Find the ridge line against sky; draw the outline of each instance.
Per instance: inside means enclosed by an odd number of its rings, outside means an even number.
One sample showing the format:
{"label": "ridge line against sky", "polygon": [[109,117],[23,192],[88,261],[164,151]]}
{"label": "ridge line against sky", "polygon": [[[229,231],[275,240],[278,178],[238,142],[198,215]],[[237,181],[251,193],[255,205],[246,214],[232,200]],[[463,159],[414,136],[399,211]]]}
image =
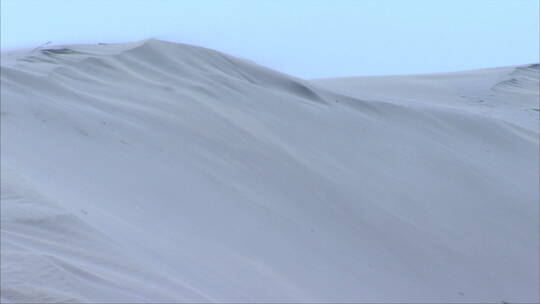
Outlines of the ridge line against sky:
{"label": "ridge line against sky", "polygon": [[169,0],[153,1],[129,0],[85,0],[71,1],[49,0],[0,0],[0,38],[2,50],[35,47],[51,40],[55,44],[68,44],[110,42],[121,43],[153,38],[202,46],[251,60],[274,69],[304,78],[433,73],[535,63],[539,62],[539,2],[535,0],[462,0],[450,1],[410,0],[351,0],[329,1],[307,0],[249,1],[243,0],[221,1],[216,0],[196,1]]}

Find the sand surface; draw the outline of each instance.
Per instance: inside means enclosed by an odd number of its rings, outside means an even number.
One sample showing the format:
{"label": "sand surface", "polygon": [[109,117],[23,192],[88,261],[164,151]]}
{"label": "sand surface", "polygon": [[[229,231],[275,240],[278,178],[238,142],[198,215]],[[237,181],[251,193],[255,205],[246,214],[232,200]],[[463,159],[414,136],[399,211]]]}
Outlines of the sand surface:
{"label": "sand surface", "polygon": [[448,74],[303,80],[262,67],[252,62],[199,47],[151,40],[130,44],[76,45],[2,53],[1,69],[1,302],[36,302],[341,302],[490,303],[539,302],[539,66],[527,65]]}

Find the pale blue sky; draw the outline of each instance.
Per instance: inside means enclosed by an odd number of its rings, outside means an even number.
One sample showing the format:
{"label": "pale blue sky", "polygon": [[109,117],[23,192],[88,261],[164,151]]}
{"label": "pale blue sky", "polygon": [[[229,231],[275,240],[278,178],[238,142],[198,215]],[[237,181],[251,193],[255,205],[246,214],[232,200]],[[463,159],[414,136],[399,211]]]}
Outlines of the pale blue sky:
{"label": "pale blue sky", "polygon": [[34,47],[50,40],[55,44],[111,42],[128,42],[151,38],[155,38],[203,46],[246,58],[275,69],[306,78],[358,75],[405,74],[449,71],[539,62],[539,0],[350,0],[280,0],[274,1],[252,0],[206,1],[196,0],[34,0],[1,0],[1,49]]}

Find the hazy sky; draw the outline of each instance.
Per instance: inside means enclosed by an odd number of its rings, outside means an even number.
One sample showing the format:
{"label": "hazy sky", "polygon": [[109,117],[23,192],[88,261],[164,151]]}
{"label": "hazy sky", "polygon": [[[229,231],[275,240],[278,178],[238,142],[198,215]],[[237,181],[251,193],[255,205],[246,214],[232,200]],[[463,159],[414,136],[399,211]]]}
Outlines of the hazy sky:
{"label": "hazy sky", "polygon": [[157,0],[1,0],[1,48],[6,49],[37,46],[49,40],[56,44],[74,43],[127,42],[155,38],[203,46],[246,58],[278,70],[305,78],[329,77],[355,75],[404,74],[448,71],[539,62],[539,0],[391,0],[287,0],[277,1],[249,0],[245,1]]}

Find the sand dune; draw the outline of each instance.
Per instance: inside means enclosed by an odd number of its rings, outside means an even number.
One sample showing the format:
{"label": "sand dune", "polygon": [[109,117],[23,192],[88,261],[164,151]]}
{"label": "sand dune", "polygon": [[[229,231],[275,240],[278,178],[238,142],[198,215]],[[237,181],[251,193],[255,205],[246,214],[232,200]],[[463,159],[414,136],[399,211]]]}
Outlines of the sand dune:
{"label": "sand dune", "polygon": [[1,72],[1,151],[2,179],[1,302],[384,302],[538,302],[539,209],[538,65],[435,75],[359,78],[308,81],[286,75],[238,58],[199,47],[149,40],[132,44],[76,45],[3,53]]}

